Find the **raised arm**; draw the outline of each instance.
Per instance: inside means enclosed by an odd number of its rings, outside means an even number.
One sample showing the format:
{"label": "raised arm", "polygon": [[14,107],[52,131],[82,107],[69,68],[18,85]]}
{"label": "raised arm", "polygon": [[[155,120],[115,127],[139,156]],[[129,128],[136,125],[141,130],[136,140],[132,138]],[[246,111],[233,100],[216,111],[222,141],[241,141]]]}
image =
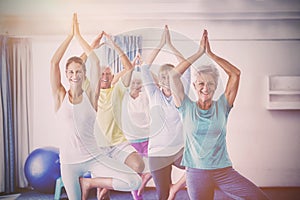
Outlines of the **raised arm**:
{"label": "raised arm", "polygon": [[[101,33],[96,36],[96,37],[90,45],[93,49],[97,49],[100,48],[103,44],[104,46],[104,43],[100,43],[104,33],[104,31],[101,32]],[[87,59],[87,54],[86,56],[85,52],[83,52],[80,57],[81,57],[81,58],[85,63]]]}
{"label": "raised arm", "polygon": [[[99,58],[93,50],[93,49],[82,36],[79,29],[79,25],[78,23],[77,16],[75,13],[74,26],[74,33],[75,37],[78,41],[84,51],[86,56],[90,58],[91,67],[90,72],[90,82],[91,94],[88,94],[91,101],[94,107],[96,108],[98,97],[99,91],[98,84],[101,73],[100,64]],[[99,40],[101,40],[102,34],[98,35],[94,42],[96,43]]]}
{"label": "raised arm", "polygon": [[184,88],[182,82],[180,78],[183,73],[199,58],[204,54],[205,48],[205,40],[207,35],[207,31],[205,29],[204,31],[201,39],[199,48],[196,53],[191,56],[185,60],[184,60],[177,65],[173,71],[172,69],[169,73],[170,77],[170,86],[172,91],[173,97],[174,95],[174,100],[176,107],[180,107],[182,102],[184,98],[185,93],[184,92]]}
{"label": "raised arm", "polygon": [[135,57],[132,62],[133,67],[135,68],[136,67],[140,67],[141,63],[143,62],[140,54],[141,53],[137,53]]}
{"label": "raised arm", "polygon": [[184,59],[183,55],[178,51],[172,43],[170,34],[169,29],[167,25],[165,25],[165,30],[166,44],[170,49],[172,52],[176,57],[179,63],[183,61]]}
{"label": "raised arm", "polygon": [[205,40],[207,33],[207,32],[205,29],[203,33],[201,39],[199,48],[196,53],[189,57],[190,58],[185,59],[176,66],[176,68],[175,68],[178,73],[182,75],[191,65],[192,64],[199,58],[204,54],[205,50]]}
{"label": "raised arm", "polygon": [[52,90],[52,94],[54,99],[54,106],[55,112],[58,110],[63,100],[66,93],[66,91],[61,82],[60,63],[61,60],[74,35],[74,22],[75,14],[73,17],[73,21],[71,31],[67,37],[59,47],[54,54],[51,60],[50,77],[50,82]]}
{"label": "raised arm", "polygon": [[150,68],[152,64],[155,59],[163,47],[166,43],[166,26],[163,33],[164,34],[162,34],[160,42],[156,48],[154,48],[154,49],[150,54],[145,60],[145,64],[147,64]]}
{"label": "raised arm", "polygon": [[128,87],[130,85],[131,75],[132,71],[134,67],[128,57],[123,51],[117,44],[118,43],[114,42],[111,36],[105,32],[104,33],[104,34],[108,40],[110,45],[114,48],[114,50],[118,53],[121,60],[122,64],[124,68],[122,71],[115,75],[113,79],[112,84],[113,85],[121,78],[123,83],[125,87]]}
{"label": "raised arm", "polygon": [[211,58],[225,71],[228,76],[227,84],[226,87],[225,92],[225,96],[230,106],[232,106],[236,97],[238,89],[240,77],[240,73],[241,73],[239,69],[230,63],[226,60],[218,56],[212,52],[210,46],[208,38],[207,34],[205,39],[206,45],[205,43],[206,50],[206,54]]}

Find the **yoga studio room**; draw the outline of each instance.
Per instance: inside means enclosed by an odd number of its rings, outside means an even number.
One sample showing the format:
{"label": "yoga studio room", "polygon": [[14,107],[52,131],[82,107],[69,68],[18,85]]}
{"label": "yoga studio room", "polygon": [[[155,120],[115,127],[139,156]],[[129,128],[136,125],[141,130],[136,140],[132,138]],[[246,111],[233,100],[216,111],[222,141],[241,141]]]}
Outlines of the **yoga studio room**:
{"label": "yoga studio room", "polygon": [[300,0],[149,0],[0,0],[0,157],[0,200],[253,200],[300,200]]}

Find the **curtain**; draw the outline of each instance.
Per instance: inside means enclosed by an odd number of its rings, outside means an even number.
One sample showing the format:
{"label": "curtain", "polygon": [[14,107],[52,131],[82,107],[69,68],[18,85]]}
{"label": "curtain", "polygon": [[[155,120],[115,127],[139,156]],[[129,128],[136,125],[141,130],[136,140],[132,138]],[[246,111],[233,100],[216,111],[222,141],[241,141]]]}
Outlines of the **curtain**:
{"label": "curtain", "polygon": [[[138,52],[139,53],[141,54],[142,46],[142,36],[128,35],[116,35],[118,36],[114,36],[114,40],[127,55],[130,60],[132,61]],[[104,45],[104,47],[100,53],[98,55],[100,58],[102,65],[106,66],[110,66],[113,72],[116,73],[122,70],[123,68],[118,53],[106,45]]]}
{"label": "curtain", "polygon": [[1,148],[1,153],[0,157],[3,161],[0,166],[0,191],[6,193],[11,193],[16,192],[17,188],[22,188],[27,186],[27,181],[24,174],[24,164],[29,154],[31,141],[30,140],[30,134],[32,134],[32,107],[33,92],[32,76],[33,72],[32,67],[31,42],[29,39],[4,36],[0,36],[1,54],[0,64],[1,70],[0,82],[1,84],[1,90],[0,110],[2,111],[0,116],[1,122],[1,136],[0,140]]}

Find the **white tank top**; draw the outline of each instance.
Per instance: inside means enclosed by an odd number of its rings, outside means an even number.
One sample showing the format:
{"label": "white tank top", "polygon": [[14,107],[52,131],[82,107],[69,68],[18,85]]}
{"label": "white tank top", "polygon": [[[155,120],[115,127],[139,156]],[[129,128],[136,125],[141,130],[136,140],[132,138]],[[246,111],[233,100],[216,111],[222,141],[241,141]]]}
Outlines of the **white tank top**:
{"label": "white tank top", "polygon": [[102,153],[96,142],[93,130],[96,116],[96,112],[92,106],[85,92],[84,91],[82,101],[78,104],[72,104],[69,100],[69,96],[67,92],[61,106],[57,113],[58,121],[61,133],[60,142],[60,162],[63,164],[71,164],[83,162],[93,158]]}
{"label": "white tank top", "polygon": [[130,96],[129,91],[127,91],[124,96],[122,104],[122,129],[128,141],[134,141],[142,139],[148,139],[149,137],[150,126],[151,120],[150,122],[149,104],[148,97],[146,93],[144,92],[140,92],[139,96],[135,99],[134,99]]}

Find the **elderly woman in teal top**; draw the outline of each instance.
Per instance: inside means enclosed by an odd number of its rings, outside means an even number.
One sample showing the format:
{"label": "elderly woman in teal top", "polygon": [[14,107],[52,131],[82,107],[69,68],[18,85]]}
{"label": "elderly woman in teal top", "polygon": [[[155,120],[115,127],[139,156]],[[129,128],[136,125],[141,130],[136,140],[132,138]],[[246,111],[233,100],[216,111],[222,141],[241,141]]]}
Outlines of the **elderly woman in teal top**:
{"label": "elderly woman in teal top", "polygon": [[[214,198],[214,192],[216,188],[220,189],[229,197],[235,199],[267,199],[264,193],[255,185],[232,168],[232,163],[228,154],[226,144],[227,124],[228,116],[232,107],[237,94],[240,77],[240,70],[224,59],[218,56],[211,51],[207,35],[207,31],[205,30],[202,37],[199,50],[193,55],[178,65],[170,74],[171,87],[174,97],[175,104],[178,108],[183,118],[184,130],[186,137],[185,148],[182,163],[186,168],[186,180],[189,196],[192,200],[197,199],[203,199],[208,200]],[[214,93],[217,87],[219,75],[218,70],[213,66],[202,66],[197,69],[194,75],[193,85],[198,97],[197,101],[193,102],[184,92],[180,77],[204,52],[221,67],[228,76],[228,79],[225,91],[216,102],[213,99]]]}

